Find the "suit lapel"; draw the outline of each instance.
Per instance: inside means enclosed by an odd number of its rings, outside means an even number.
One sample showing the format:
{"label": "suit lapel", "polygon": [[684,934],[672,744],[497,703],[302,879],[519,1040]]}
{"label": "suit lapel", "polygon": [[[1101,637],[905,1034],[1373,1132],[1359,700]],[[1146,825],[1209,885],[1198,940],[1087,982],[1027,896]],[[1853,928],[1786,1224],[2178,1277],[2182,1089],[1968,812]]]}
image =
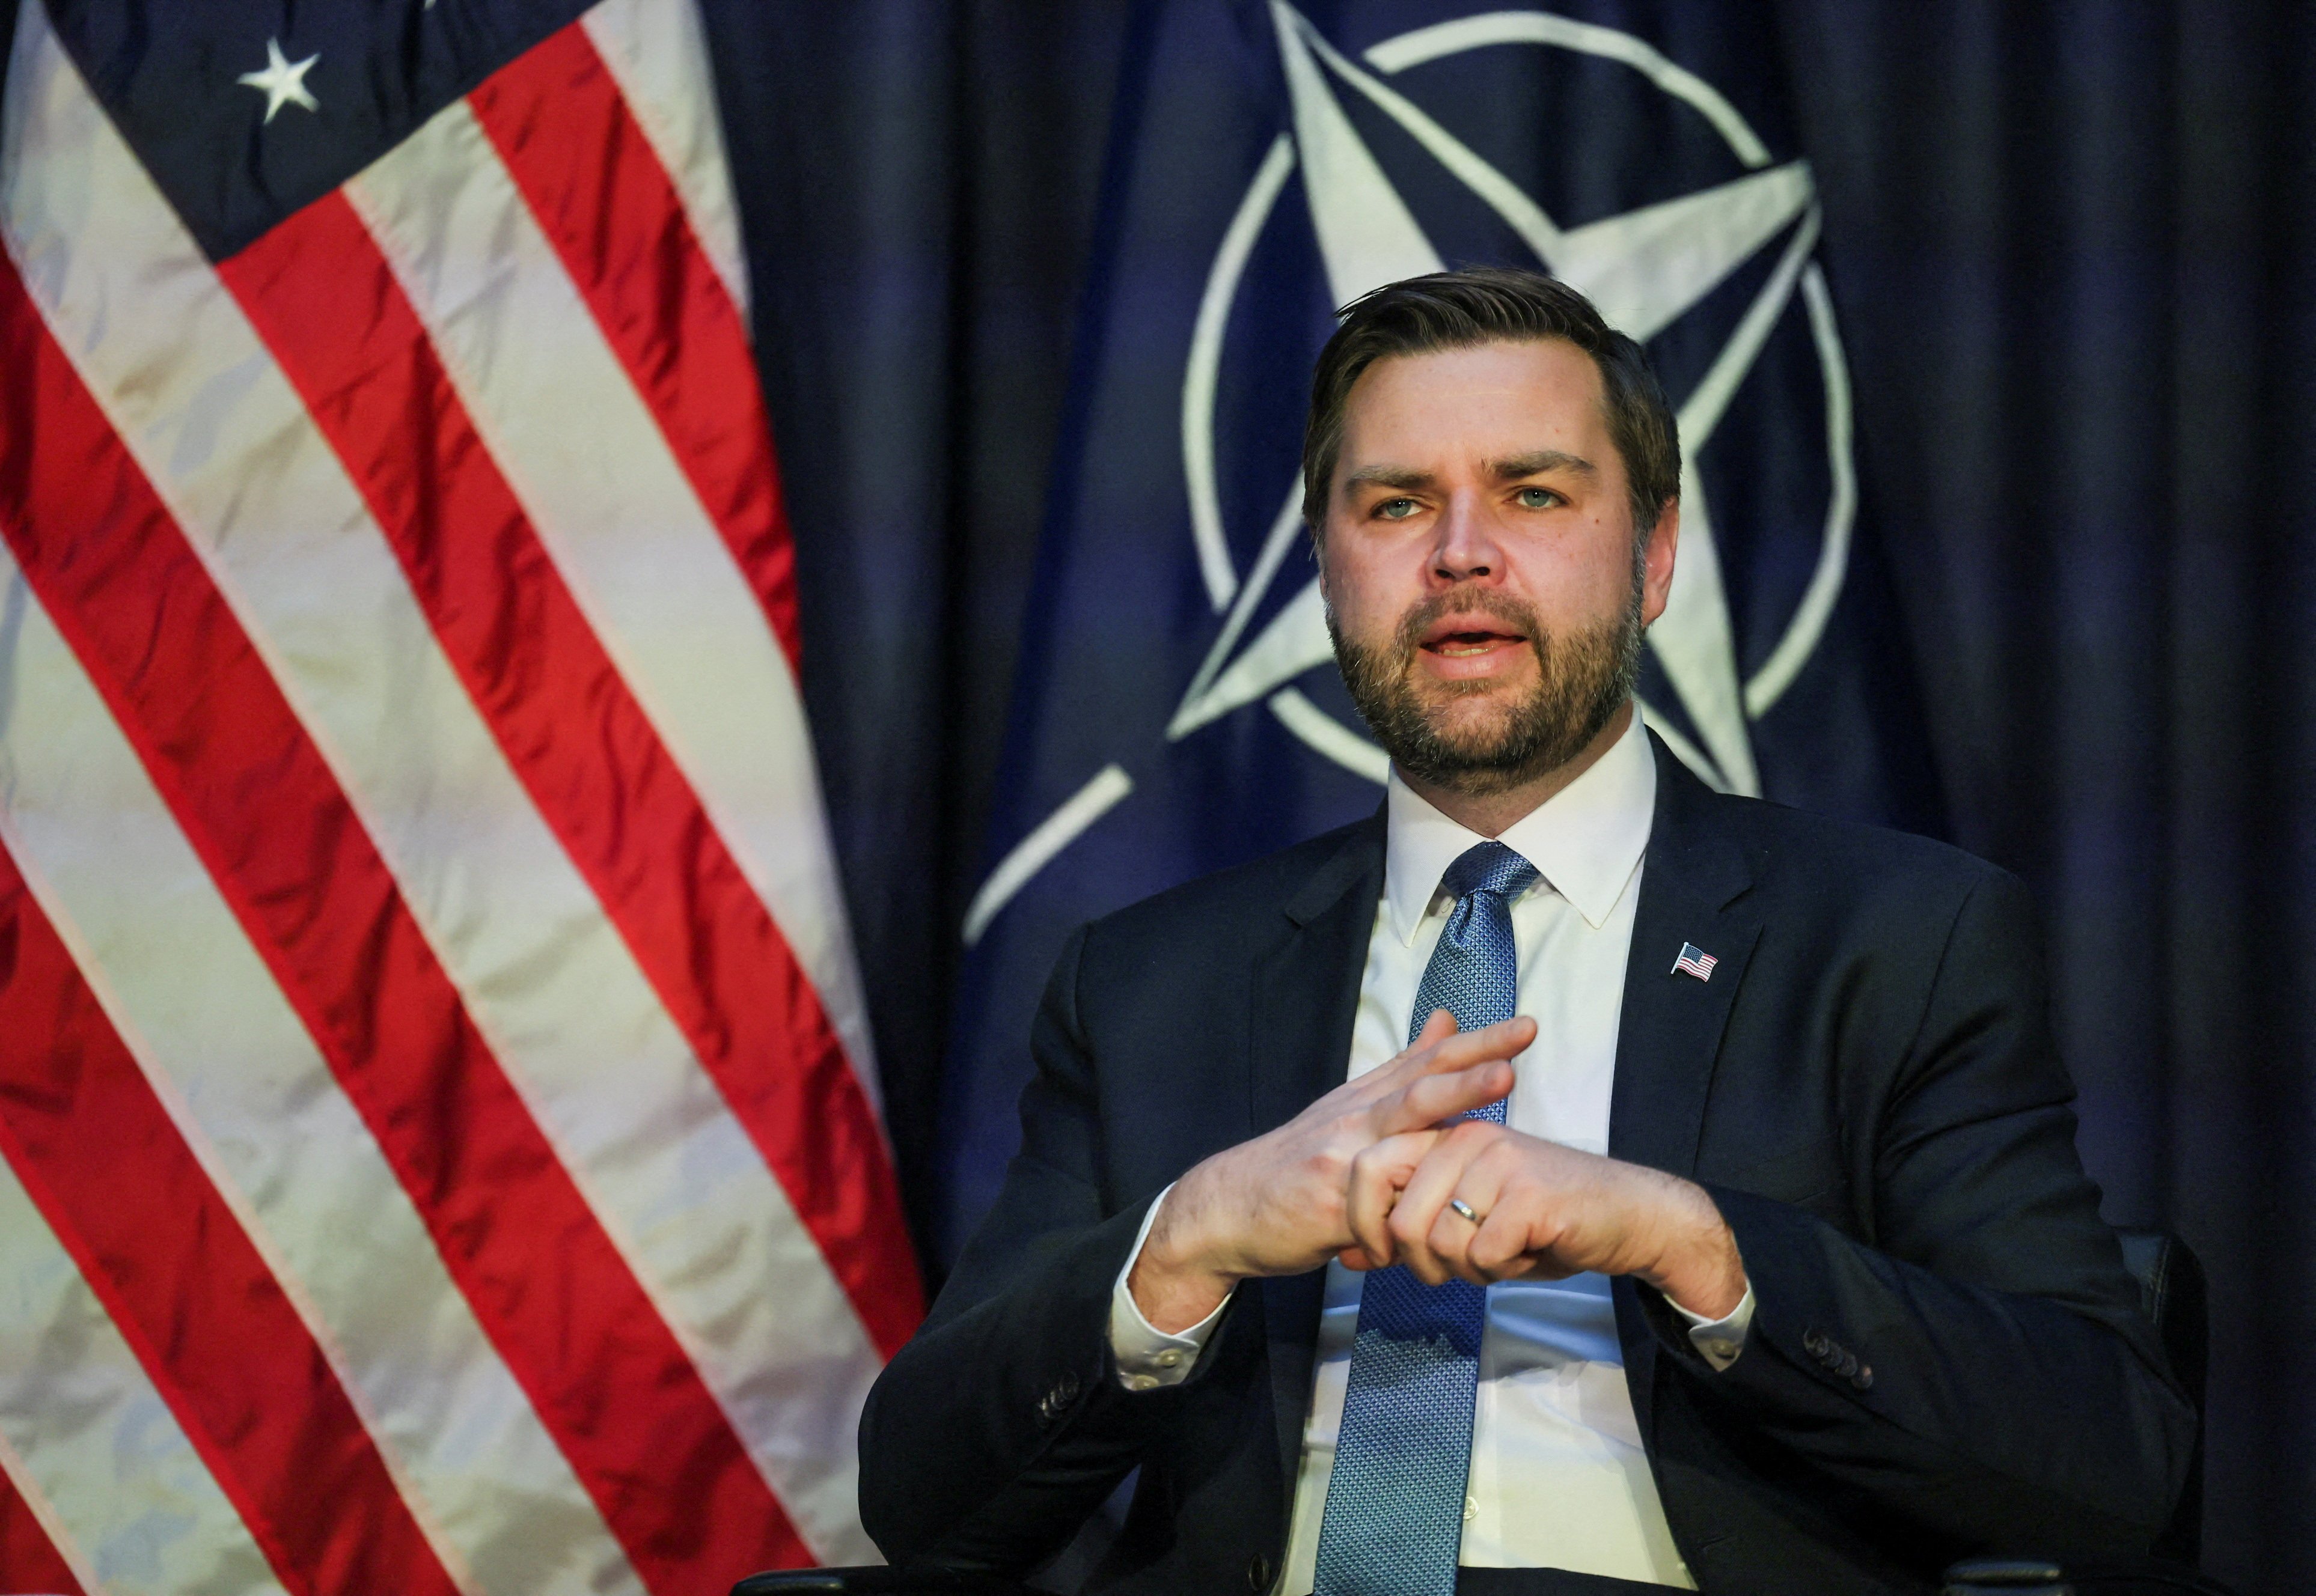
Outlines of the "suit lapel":
{"label": "suit lapel", "polygon": [[[1383,880],[1385,825],[1381,812],[1350,831],[1341,847],[1306,879],[1284,906],[1277,940],[1258,956],[1252,989],[1250,1106],[1253,1134],[1261,1135],[1285,1122],[1345,1078],[1358,996]],[[1324,1273],[1256,1281],[1261,1308],[1282,1474],[1291,1500],[1309,1399]]]}
{"label": "suit lapel", "polygon": [[[1710,1085],[1724,1031],[1761,927],[1744,902],[1753,873],[1734,829],[1714,823],[1709,808],[1718,801],[1652,737],[1658,766],[1658,798],[1635,914],[1625,988],[1611,1107],[1609,1156],[1687,1177],[1694,1173]],[[1630,1282],[1619,1280],[1616,1293],[1630,1388],[1643,1435],[1648,1430],[1654,1345]],[[1706,980],[1672,969],[1686,943],[1715,959]]]}
{"label": "suit lapel", "polygon": [[1340,847],[1312,873],[1283,906],[1275,940],[1256,955],[1251,1015],[1251,1111],[1253,1134],[1260,1135],[1283,1123],[1345,1078],[1353,1022],[1383,879],[1385,824],[1381,813],[1348,830]]}
{"label": "suit lapel", "polygon": [[[1715,797],[1658,744],[1659,792],[1635,914],[1624,994],[1611,1108],[1610,1156],[1688,1176],[1694,1169],[1706,1096],[1720,1039],[1760,928],[1742,901],[1752,874],[1737,838],[1700,813]],[[1673,968],[1685,944],[1693,944],[1715,960],[1706,980]]]}

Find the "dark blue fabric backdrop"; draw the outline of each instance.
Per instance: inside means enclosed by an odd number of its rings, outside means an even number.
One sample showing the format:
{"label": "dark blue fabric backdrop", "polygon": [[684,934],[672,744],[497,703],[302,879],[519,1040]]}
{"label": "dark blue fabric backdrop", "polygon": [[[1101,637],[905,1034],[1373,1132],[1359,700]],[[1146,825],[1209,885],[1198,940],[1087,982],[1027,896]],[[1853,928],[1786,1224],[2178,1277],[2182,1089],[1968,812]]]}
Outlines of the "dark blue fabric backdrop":
{"label": "dark blue fabric backdrop", "polygon": [[[1850,5],[1845,0],[1777,0],[1745,19],[1790,87],[1791,143],[1813,162],[1825,222],[1822,250],[1848,347],[1872,530],[1896,601],[1890,639],[1918,685],[1940,799],[1953,839],[2026,875],[2045,906],[2059,1034],[2082,1091],[2083,1150],[2117,1221],[2173,1225],[2202,1252],[2214,1281],[2208,1564],[2256,1592],[2316,1588],[2316,1384],[2302,1373],[2316,1334],[2316,25],[2298,4]],[[942,1148],[943,1057],[967,902],[989,864],[1014,680],[1119,82],[1139,80],[1157,20],[1119,0],[822,5],[801,0],[708,0],[710,28],[759,296],[758,331],[799,538],[810,699],[887,1075],[894,1133],[929,1256],[956,1170]]]}
{"label": "dark blue fabric backdrop", "polygon": [[[2312,1157],[2316,890],[2316,37],[2301,4],[1960,4],[1893,7],[1781,0],[1747,14],[1791,88],[1792,141],[1815,165],[1828,267],[1856,383],[1861,470],[1952,837],[2027,876],[2045,905],[2060,1036],[2082,1091],[2083,1148],[2116,1220],[2174,1225],[2203,1253],[2214,1283],[2208,1563],[2256,1592],[2316,1587],[2316,1385],[2302,1374],[2316,1333],[2316,1157]],[[810,697],[888,1077],[894,1130],[929,1254],[944,1198],[942,1059],[966,904],[987,865],[1014,671],[1064,399],[1117,84],[1142,66],[1151,27],[1122,0],[823,6],[802,0],[709,0],[711,31],[759,291],[759,332],[800,542]]]}

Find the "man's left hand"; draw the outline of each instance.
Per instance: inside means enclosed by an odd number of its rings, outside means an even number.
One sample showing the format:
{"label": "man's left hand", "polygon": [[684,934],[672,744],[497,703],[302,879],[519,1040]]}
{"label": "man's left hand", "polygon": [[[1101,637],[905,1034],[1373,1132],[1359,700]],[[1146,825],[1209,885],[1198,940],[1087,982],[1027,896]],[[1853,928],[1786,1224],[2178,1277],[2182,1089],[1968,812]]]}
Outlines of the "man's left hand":
{"label": "man's left hand", "polygon": [[1352,1162],[1348,1215],[1365,1257],[1343,1255],[1356,1267],[1403,1264],[1429,1284],[1456,1277],[1478,1285],[1520,1278],[1556,1279],[1584,1272],[1636,1275],[1694,1314],[1712,1320],[1735,1311],[1748,1286],[1733,1236],[1706,1192],[1692,1183],[1653,1169],[1576,1150],[1483,1121],[1467,1121],[1439,1134],[1412,1166],[1397,1137],[1377,1144]]}

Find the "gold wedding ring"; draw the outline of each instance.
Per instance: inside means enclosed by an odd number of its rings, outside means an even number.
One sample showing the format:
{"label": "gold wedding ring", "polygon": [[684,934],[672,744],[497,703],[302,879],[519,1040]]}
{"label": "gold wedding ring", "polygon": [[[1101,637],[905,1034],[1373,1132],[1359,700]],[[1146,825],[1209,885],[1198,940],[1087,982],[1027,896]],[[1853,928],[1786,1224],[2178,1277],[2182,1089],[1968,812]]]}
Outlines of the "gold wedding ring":
{"label": "gold wedding ring", "polygon": [[1478,1213],[1467,1203],[1459,1198],[1450,1200],[1448,1206],[1467,1220],[1476,1225],[1482,1224],[1482,1216]]}

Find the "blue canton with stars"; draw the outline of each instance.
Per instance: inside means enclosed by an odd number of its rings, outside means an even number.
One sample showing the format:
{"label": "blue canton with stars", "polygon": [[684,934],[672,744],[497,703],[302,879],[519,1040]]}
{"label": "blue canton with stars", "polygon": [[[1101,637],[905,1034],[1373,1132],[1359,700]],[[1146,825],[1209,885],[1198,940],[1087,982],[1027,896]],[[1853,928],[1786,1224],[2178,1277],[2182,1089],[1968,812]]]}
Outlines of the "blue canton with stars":
{"label": "blue canton with stars", "polygon": [[213,262],[225,260],[298,209],[334,191],[506,63],[583,13],[589,0],[240,0],[233,4],[147,4],[128,0],[50,0],[54,31],[199,244]]}

